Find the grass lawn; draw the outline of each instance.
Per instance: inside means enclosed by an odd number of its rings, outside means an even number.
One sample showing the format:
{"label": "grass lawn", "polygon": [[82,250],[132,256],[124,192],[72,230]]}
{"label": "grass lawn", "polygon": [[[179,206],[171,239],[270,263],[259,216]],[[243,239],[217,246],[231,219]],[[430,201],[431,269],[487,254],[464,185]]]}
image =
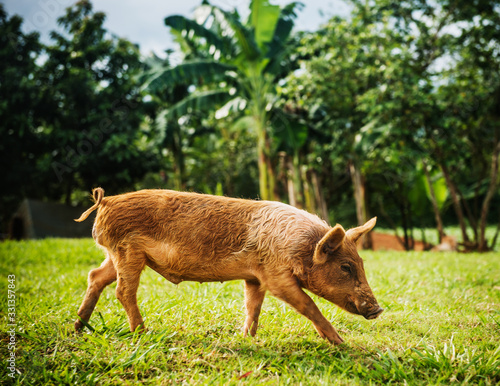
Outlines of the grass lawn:
{"label": "grass lawn", "polygon": [[[0,313],[2,321],[0,356],[9,357],[8,308],[8,275],[15,275],[15,383],[22,384],[237,384],[414,384],[498,384],[500,380],[500,253],[473,254],[414,252],[363,252],[368,279],[380,305],[387,310],[374,322],[345,312],[328,302],[313,296],[317,304],[345,340],[343,345],[334,347],[319,337],[309,321],[280,301],[268,296],[264,303],[258,334],[255,338],[243,338],[241,329],[244,319],[242,282],[201,284],[185,282],[176,287],[148,269],[143,273],[138,295],[139,305],[149,331],[145,334],[130,334],[124,310],[114,296],[115,284],[105,289],[90,322],[95,331],[76,334],[73,329],[76,313],[85,292],[88,271],[101,263],[104,254],[89,240],[50,240],[0,243],[0,263],[1,281]],[[3,358],[0,383],[12,383],[6,359]]]}

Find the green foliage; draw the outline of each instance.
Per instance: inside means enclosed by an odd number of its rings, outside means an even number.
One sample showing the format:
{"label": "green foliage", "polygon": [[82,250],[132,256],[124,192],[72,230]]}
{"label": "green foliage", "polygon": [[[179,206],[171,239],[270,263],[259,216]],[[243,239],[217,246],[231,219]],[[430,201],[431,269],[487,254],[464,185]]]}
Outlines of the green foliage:
{"label": "green foliage", "polygon": [[412,210],[416,217],[422,222],[428,210],[432,198],[431,189],[432,189],[436,199],[436,203],[439,210],[442,210],[445,203],[448,197],[449,193],[444,177],[442,175],[438,175],[431,179],[430,184],[427,179],[423,170],[424,165],[418,164],[412,181],[413,185],[409,192],[408,199],[412,208]]}
{"label": "green foliage", "polygon": [[171,68],[163,68],[151,70],[152,76],[148,78],[147,73],[144,77],[148,79],[144,86],[151,92],[155,94],[164,89],[179,84],[186,83],[203,84],[219,80],[223,80],[224,74],[235,69],[235,67],[214,61],[206,60],[192,61],[184,62],[182,66],[178,66]]}
{"label": "green foliage", "polygon": [[[49,240],[0,243],[0,270],[5,290],[7,274],[16,276],[16,384],[163,384],[167,383],[226,384],[381,384],[447,384],[451,383],[496,384],[500,381],[500,348],[499,344],[500,262],[495,254],[363,252],[368,280],[385,312],[376,321],[368,321],[340,310],[329,302],[315,297],[314,301],[347,341],[341,346],[332,346],[318,336],[310,322],[280,301],[269,295],[264,302],[260,328],[255,338],[242,338],[241,327],[244,320],[242,282],[202,283],[186,282],[175,286],[147,268],[143,273],[138,293],[139,306],[149,329],[145,334],[130,334],[124,310],[114,296],[114,284],[104,290],[90,323],[95,332],[74,333],[73,324],[87,285],[87,272],[100,264],[105,256],[90,240]],[[0,298],[0,309],[6,310],[7,297]],[[2,371],[0,382],[8,383],[7,372]],[[6,345],[1,345],[2,358],[7,354]],[[2,340],[7,339],[6,331],[2,331]]]}
{"label": "green foliage", "polygon": [[194,92],[185,98],[173,105],[167,110],[165,112],[165,118],[172,119],[179,119],[186,115],[194,113],[198,114],[203,111],[207,111],[212,110],[230,100],[229,102],[234,101],[234,100],[230,94],[230,90],[222,88],[222,89]]}
{"label": "green foliage", "polygon": [[[367,197],[356,196],[359,219],[365,200],[370,211],[382,213],[386,222],[403,224],[406,233],[424,218],[431,219],[432,207],[425,197],[430,196],[429,187],[425,188],[424,176],[418,169],[419,161],[424,160],[442,172],[443,178],[434,183],[438,202],[436,207],[442,208],[448,192],[453,211],[463,230],[462,238],[468,248],[488,249],[480,235],[484,233],[487,218],[496,222],[498,209],[489,210],[494,196],[498,202],[498,155],[500,151],[500,138],[497,109],[500,86],[498,51],[491,48],[498,45],[498,33],[490,29],[480,38],[479,25],[498,25],[498,9],[489,5],[473,6],[460,2],[452,5],[446,1],[394,2],[380,0],[372,2],[356,2],[350,19],[334,17],[317,32],[303,35],[299,52],[305,59],[301,64],[303,70],[288,78],[282,89],[283,99],[329,137],[335,146],[325,146],[329,158],[333,159],[342,181],[342,167],[349,165],[351,178],[354,172],[361,171],[363,178],[353,179],[354,191],[370,191]],[[468,242],[465,217],[474,233],[474,242]]]}
{"label": "green foliage", "polygon": [[154,151],[148,145],[146,134],[139,129],[143,118],[141,99],[135,77],[142,67],[137,48],[127,41],[109,36],[103,26],[105,14],[93,11],[90,2],[82,1],[67,10],[58,22],[68,34],[52,33],[54,45],[45,48],[48,56],[40,71],[39,79],[42,83],[46,114],[44,118],[47,135],[51,143],[50,155],[47,159],[47,172],[54,178],[46,180],[54,196],[61,195],[61,185],[69,198],[70,191],[78,188],[88,191],[94,186],[103,185],[111,192],[118,191],[131,186],[149,170],[154,169],[156,161]]}
{"label": "green foliage", "polygon": [[0,85],[1,100],[0,107],[0,162],[8,171],[2,175],[3,194],[0,203],[0,233],[5,234],[10,216],[25,197],[71,202],[73,197],[78,197],[78,190],[88,192],[93,186],[104,185],[109,193],[130,189],[148,171],[157,169],[158,151],[149,137],[153,133],[143,125],[144,107],[136,78],[142,68],[138,48],[126,40],[110,36],[104,28],[105,14],[94,12],[90,1],[81,1],[69,8],[58,21],[64,32],[51,32],[52,45],[46,46],[40,45],[37,33],[25,34],[21,31],[22,20],[19,16],[8,17],[0,4]]}
{"label": "green foliage", "polygon": [[[38,33],[24,34],[21,29],[22,19],[18,16],[7,17],[3,4],[0,4],[0,164],[3,170],[2,177],[2,193],[0,201],[0,222],[4,222],[6,217],[8,218],[23,196],[35,193],[38,185],[42,182],[37,172],[38,164],[45,150],[46,140],[38,127],[40,113],[37,108],[40,97],[33,74],[36,70],[36,60],[41,50]],[[26,180],[33,180],[33,185],[26,184]]]}
{"label": "green foliage", "polygon": [[426,178],[424,181],[425,185],[425,191],[428,199],[431,200],[431,195],[430,190],[433,189],[436,199],[438,207],[441,211],[449,196],[449,192],[444,178],[442,175],[438,175],[434,178],[431,178],[431,183],[430,185]]}

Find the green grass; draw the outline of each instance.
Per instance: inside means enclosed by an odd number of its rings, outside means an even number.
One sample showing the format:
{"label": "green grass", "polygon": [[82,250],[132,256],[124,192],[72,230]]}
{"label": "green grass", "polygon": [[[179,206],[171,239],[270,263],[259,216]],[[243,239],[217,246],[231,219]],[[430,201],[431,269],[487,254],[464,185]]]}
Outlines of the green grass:
{"label": "green grass", "polygon": [[[240,332],[244,318],[242,282],[201,284],[185,282],[176,287],[148,269],[143,274],[138,295],[140,309],[150,330],[145,334],[129,334],[124,310],[114,296],[114,285],[105,289],[90,322],[95,331],[76,334],[73,330],[73,323],[85,290],[88,271],[101,263],[104,254],[89,240],[50,240],[5,243],[0,243],[0,271],[2,275],[0,307],[2,322],[0,356],[7,358],[7,274],[16,275],[16,305],[17,327],[15,382],[19,384],[225,384],[426,384],[498,384],[500,380],[500,257],[498,253],[487,254],[363,252],[368,279],[379,302],[386,310],[378,320],[371,321],[346,313],[326,301],[314,297],[317,304],[345,340],[342,346],[331,346],[317,335],[310,322],[270,295],[265,300],[257,338],[244,338]],[[9,383],[6,361],[2,360],[0,383]]]}

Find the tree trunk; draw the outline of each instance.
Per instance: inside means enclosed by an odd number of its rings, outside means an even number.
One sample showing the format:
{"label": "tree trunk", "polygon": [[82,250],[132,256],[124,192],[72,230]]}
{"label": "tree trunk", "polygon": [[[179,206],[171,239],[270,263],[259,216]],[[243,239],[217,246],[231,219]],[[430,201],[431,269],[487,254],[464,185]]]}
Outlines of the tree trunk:
{"label": "tree trunk", "polygon": [[495,233],[493,237],[491,245],[491,249],[493,249],[495,248],[498,236],[500,233],[500,212],[498,217],[499,219]]}
{"label": "tree trunk", "polygon": [[287,185],[289,200],[289,204],[293,206],[297,207],[297,202],[295,194],[295,189],[294,185],[293,180],[294,179],[290,178],[288,179],[287,180]]}
{"label": "tree trunk", "polygon": [[446,236],[444,229],[440,212],[432,183],[428,169],[427,164],[425,160],[423,160],[423,167],[426,179],[428,183],[430,192],[431,200],[432,205],[435,217],[439,238],[439,243],[441,243],[443,238]]}
{"label": "tree trunk", "polygon": [[261,142],[259,139],[258,152],[258,160],[259,180],[259,184],[260,198],[264,200],[268,199],[269,197],[267,171],[267,166],[266,157],[264,151],[264,146],[259,142]]}
{"label": "tree trunk", "polygon": [[260,198],[263,200],[271,200],[271,192],[269,188],[269,181],[268,158],[268,154],[266,154],[266,150],[267,134],[264,127],[261,126],[259,121],[257,130],[258,134],[258,160],[259,180],[259,184]]}
{"label": "tree trunk", "polygon": [[407,202],[407,210],[408,216],[409,230],[410,240],[409,238],[410,243],[409,246],[409,250],[414,250],[415,246],[414,232],[413,215],[411,208],[411,206],[409,202]]}
{"label": "tree trunk", "polygon": [[271,157],[271,141],[269,137],[267,137],[266,146],[266,164],[268,179],[269,192],[270,196],[269,196],[268,200],[280,201],[277,184],[276,183],[275,172]]}
{"label": "tree trunk", "polygon": [[[473,213],[469,205],[465,199],[464,196],[460,190],[458,186],[456,186],[456,190],[464,209],[465,209],[465,214],[471,228],[473,232],[474,240],[473,244],[477,245],[478,243],[478,234],[476,217]],[[477,195],[477,190],[476,193]]]}
{"label": "tree trunk", "polygon": [[462,235],[463,244],[468,248],[471,244],[468,236],[463,212],[460,203],[456,187],[452,180],[448,169],[446,165],[440,148],[431,134],[431,140],[434,146],[434,150],[437,155],[439,160],[438,165],[442,171],[447,186],[451,197],[453,206],[458,220]]}
{"label": "tree trunk", "polygon": [[171,141],[166,141],[162,144],[172,152],[173,159],[173,163],[172,167],[174,176],[174,189],[178,191],[185,190],[185,168],[184,155],[182,147],[182,135],[179,126],[175,125],[176,126],[172,126],[172,137]]}
{"label": "tree trunk", "polygon": [[380,199],[378,203],[379,203],[379,210],[382,215],[390,225],[393,230],[394,230],[394,234],[396,237],[401,246],[406,249],[406,247],[405,243],[398,233],[398,228],[396,224],[392,218],[386,212],[381,199]]}
{"label": "tree trunk", "polygon": [[311,181],[313,188],[316,202],[317,206],[316,212],[319,214],[322,219],[329,223],[329,216],[327,206],[318,176],[316,170],[311,170]]}
{"label": "tree trunk", "polygon": [[408,216],[407,208],[407,204],[404,199],[405,196],[403,195],[402,191],[402,187],[400,186],[400,194],[401,199],[399,207],[401,215],[402,224],[404,236],[404,247],[406,251],[410,251],[410,241],[409,228],[407,214]]}
{"label": "tree trunk", "polygon": [[274,200],[276,196],[275,193],[275,183],[274,172],[270,157],[271,150],[270,141],[266,127],[266,121],[267,119],[265,114],[256,114],[254,118],[256,125],[258,140],[257,146],[258,148],[258,159],[259,181],[260,198],[263,200]]}
{"label": "tree trunk", "polygon": [[484,251],[488,250],[487,240],[485,236],[487,217],[491,200],[495,194],[497,185],[499,164],[500,142],[498,142],[492,156],[491,169],[490,182],[486,196],[483,202],[481,213],[479,231],[480,232],[478,250],[480,251]]}
{"label": "tree trunk", "polygon": [[300,208],[304,208],[304,201],[303,188],[301,176],[299,156],[296,151],[290,164],[291,166],[291,170],[293,181],[294,193],[296,201],[296,207]]}
{"label": "tree trunk", "polygon": [[287,193],[286,194],[288,198],[288,203],[293,206],[296,206],[296,200],[294,188],[290,158],[286,152],[282,151],[278,153],[279,157],[279,174],[277,177],[277,179],[285,189]]}
{"label": "tree trunk", "polygon": [[[354,193],[356,205],[356,210],[358,225],[363,225],[368,219],[365,196],[365,182],[360,170],[356,165],[354,161],[351,161],[349,165],[351,177],[353,183]],[[371,234],[369,233],[362,237],[362,245],[363,249],[372,249],[373,246]]]}
{"label": "tree trunk", "polygon": [[285,179],[285,183],[288,194],[289,204],[296,207],[298,205],[296,193],[297,189],[295,185],[295,179],[294,174],[295,174],[294,170],[293,163],[289,155],[284,152],[281,153],[282,164],[282,168],[284,171]]}
{"label": "tree trunk", "polygon": [[185,168],[184,155],[182,147],[182,136],[180,131],[180,127],[178,127],[174,135],[174,149],[173,149],[175,161],[174,166],[175,181],[176,185],[176,190],[181,191],[185,190],[186,186],[185,181]]}
{"label": "tree trunk", "polygon": [[269,136],[268,123],[269,116],[266,107],[268,103],[266,96],[269,86],[267,81],[257,67],[250,65],[249,70],[249,88],[252,110],[252,115],[254,122],[257,135],[257,144],[260,198],[263,200],[275,200],[277,196],[274,169],[271,160],[271,140]]}
{"label": "tree trunk", "polygon": [[469,245],[470,243],[469,237],[468,237],[463,213],[458,196],[456,188],[453,182],[450,177],[448,169],[444,163],[440,163],[439,165],[442,171],[449,190],[451,195],[452,201],[459,223],[460,229],[461,229],[462,237],[464,244]]}
{"label": "tree trunk", "polygon": [[308,172],[306,167],[301,167],[301,173],[303,186],[304,198],[304,208],[311,213],[316,213],[316,206],[315,197],[312,185],[310,181]]}

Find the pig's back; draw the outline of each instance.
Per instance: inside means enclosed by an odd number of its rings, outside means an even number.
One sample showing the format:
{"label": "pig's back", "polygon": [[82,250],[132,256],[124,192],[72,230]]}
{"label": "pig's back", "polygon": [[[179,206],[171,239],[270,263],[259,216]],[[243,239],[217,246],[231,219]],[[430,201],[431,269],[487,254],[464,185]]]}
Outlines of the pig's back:
{"label": "pig's back", "polygon": [[288,266],[297,264],[301,265],[306,260],[312,257],[317,242],[325,235],[329,228],[328,224],[317,216],[283,203],[278,202],[262,201],[263,205],[253,212],[252,225],[248,230],[244,251],[257,253],[263,263],[276,264]]}
{"label": "pig's back", "polygon": [[255,212],[262,203],[258,201],[246,200],[192,193],[163,190],[142,190],[134,192],[104,198],[98,211],[94,225],[94,237],[99,244],[110,247],[114,244],[139,236],[159,241],[172,242],[194,246],[195,242],[213,245],[215,249],[232,246],[237,249],[244,240],[242,239]]}

